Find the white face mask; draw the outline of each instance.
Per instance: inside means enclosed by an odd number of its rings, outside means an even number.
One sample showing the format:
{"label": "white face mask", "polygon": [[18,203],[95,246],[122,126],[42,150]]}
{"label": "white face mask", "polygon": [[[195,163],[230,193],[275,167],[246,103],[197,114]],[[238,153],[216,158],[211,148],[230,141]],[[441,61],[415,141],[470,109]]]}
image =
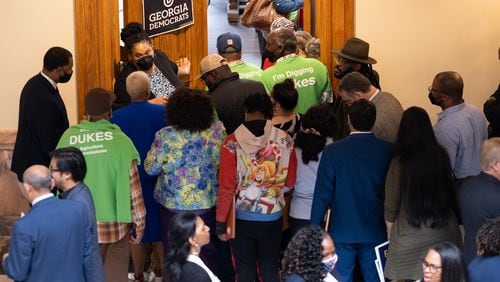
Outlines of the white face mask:
{"label": "white face mask", "polygon": [[338,262],[338,257],[336,253],[335,255],[329,258],[322,261],[322,262],[324,265],[326,271],[330,273],[332,272],[335,267],[337,260]]}

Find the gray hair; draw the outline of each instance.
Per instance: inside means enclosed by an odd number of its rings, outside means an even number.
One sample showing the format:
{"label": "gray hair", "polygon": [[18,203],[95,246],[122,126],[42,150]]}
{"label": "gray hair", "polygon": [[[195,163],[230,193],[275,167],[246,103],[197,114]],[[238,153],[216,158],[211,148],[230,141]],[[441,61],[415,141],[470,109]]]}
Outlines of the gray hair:
{"label": "gray hair", "polygon": [[497,161],[500,161],[500,137],[495,137],[497,138],[492,138],[485,141],[483,143],[481,146],[480,153],[480,157],[482,171],[487,170]]}
{"label": "gray hair", "polygon": [[38,191],[43,189],[52,190],[52,179],[49,171],[47,167],[39,165],[35,165],[30,167],[24,172],[23,177],[23,182],[31,186]]}
{"label": "gray hair", "polygon": [[141,71],[135,71],[129,75],[126,79],[126,87],[127,91],[130,96],[132,101],[140,101],[147,100],[149,96],[150,90],[150,81],[148,76],[145,72]]}

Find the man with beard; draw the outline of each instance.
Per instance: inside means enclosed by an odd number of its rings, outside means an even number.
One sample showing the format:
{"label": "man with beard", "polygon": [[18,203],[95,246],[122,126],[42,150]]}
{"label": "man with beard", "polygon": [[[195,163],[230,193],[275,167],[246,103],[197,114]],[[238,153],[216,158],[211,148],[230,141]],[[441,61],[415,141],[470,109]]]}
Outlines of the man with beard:
{"label": "man with beard", "polygon": [[[379,75],[372,67],[372,65],[377,63],[377,61],[369,56],[369,44],[361,39],[357,38],[349,38],[341,49],[336,49],[331,51],[337,55],[336,64],[334,71],[334,77],[340,80],[349,73],[354,72],[358,72],[368,78],[373,86],[378,89],[381,89],[379,81]],[[340,96],[337,96],[334,100],[333,104],[336,114],[338,125],[338,129],[334,138],[334,140],[341,139],[349,135],[349,127],[347,123],[347,115],[349,108],[342,100]]]}
{"label": "man with beard", "polygon": [[325,65],[316,59],[302,57],[297,55],[297,40],[294,31],[286,28],[280,28],[271,32],[268,37],[266,45],[266,50],[267,56],[271,62],[277,63],[263,72],[261,80],[269,93],[275,84],[283,81],[287,78],[293,79],[297,89],[299,96],[297,105],[295,109],[297,113],[304,114],[310,107],[322,102],[332,102],[332,94],[328,71]]}
{"label": "man with beard", "polygon": [[372,65],[377,63],[376,60],[368,56],[369,52],[369,44],[366,42],[358,38],[349,38],[345,43],[341,50],[332,50],[337,56],[336,65],[334,71],[334,77],[340,80],[347,74],[354,71],[359,72],[369,79],[372,85],[379,89],[381,89],[379,81],[379,76],[377,72],[372,69]]}
{"label": "man with beard", "polygon": [[65,83],[69,81],[73,73],[73,58],[71,53],[66,49],[59,47],[52,47],[45,53],[43,61],[43,68],[41,72],[33,77],[25,84],[20,97],[19,116],[17,133],[12,160],[12,171],[17,174],[19,181],[22,181],[23,172],[29,167],[34,164],[49,165],[50,159],[49,153],[54,150],[60,137],[69,126],[65,105],[59,93],[57,86],[58,83]]}
{"label": "man with beard", "polygon": [[223,123],[228,135],[234,132],[238,126],[245,121],[245,116],[243,104],[246,97],[253,93],[258,93],[265,92],[264,86],[259,82],[246,79],[240,79],[239,74],[231,71],[230,67],[226,59],[218,54],[211,54],[202,59],[201,64],[200,74],[199,78],[204,81],[209,90],[209,93],[213,99],[218,117]]}

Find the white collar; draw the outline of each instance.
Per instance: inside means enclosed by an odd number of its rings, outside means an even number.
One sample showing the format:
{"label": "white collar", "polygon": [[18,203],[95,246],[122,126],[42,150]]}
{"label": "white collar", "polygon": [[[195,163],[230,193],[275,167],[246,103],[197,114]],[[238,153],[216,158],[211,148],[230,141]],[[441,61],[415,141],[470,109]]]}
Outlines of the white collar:
{"label": "white collar", "polygon": [[41,201],[54,196],[52,193],[47,193],[49,194],[45,194],[37,197],[32,201],[32,206],[36,206],[34,205]]}
{"label": "white collar", "polygon": [[372,101],[375,97],[380,91],[379,89],[376,89],[376,92],[370,97],[369,101]]}
{"label": "white collar", "polygon": [[40,72],[41,75],[48,80],[50,84],[55,88],[53,89],[57,89],[56,81],[55,83],[49,76],[48,76],[42,71],[43,72]]}
{"label": "white collar", "polygon": [[213,273],[204,263],[199,256],[194,255],[191,254],[187,256],[187,261],[189,261],[196,264],[201,267],[206,271],[210,278],[212,282],[218,282],[220,281]]}

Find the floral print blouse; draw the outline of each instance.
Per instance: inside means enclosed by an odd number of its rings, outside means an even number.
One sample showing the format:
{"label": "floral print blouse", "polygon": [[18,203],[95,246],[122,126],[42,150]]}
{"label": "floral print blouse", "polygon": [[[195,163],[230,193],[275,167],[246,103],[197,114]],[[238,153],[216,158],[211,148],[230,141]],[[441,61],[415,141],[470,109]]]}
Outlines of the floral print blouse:
{"label": "floral print blouse", "polygon": [[187,130],[178,130],[171,126],[167,126],[156,133],[155,138],[144,162],[144,168],[149,175],[160,175],[154,191],[154,199],[168,209],[181,210],[194,210],[211,208],[216,205],[216,199],[218,187],[218,174],[221,145],[225,137],[225,129],[220,121],[215,121],[210,128],[200,132],[191,132]]}
{"label": "floral print blouse", "polygon": [[154,72],[150,73],[149,75],[151,92],[157,97],[163,97],[168,98],[172,95],[175,90],[175,86],[168,80],[158,68],[155,68]]}

